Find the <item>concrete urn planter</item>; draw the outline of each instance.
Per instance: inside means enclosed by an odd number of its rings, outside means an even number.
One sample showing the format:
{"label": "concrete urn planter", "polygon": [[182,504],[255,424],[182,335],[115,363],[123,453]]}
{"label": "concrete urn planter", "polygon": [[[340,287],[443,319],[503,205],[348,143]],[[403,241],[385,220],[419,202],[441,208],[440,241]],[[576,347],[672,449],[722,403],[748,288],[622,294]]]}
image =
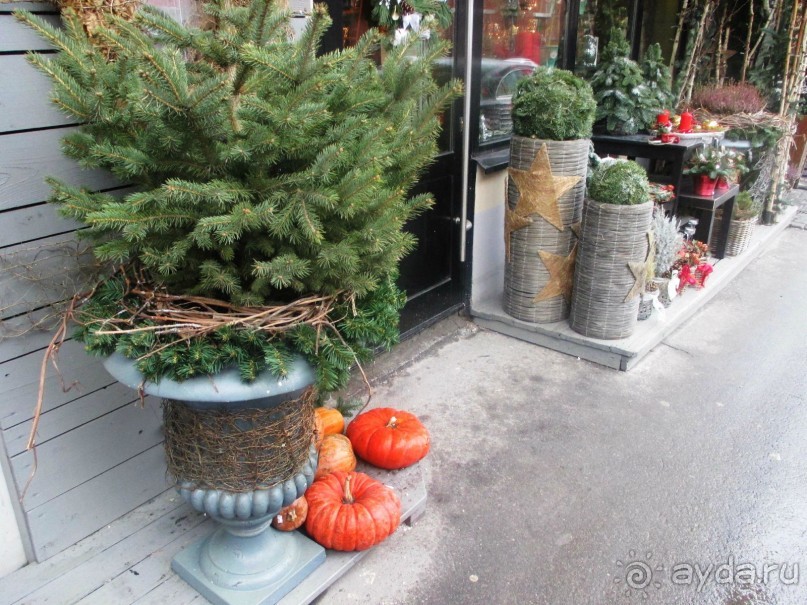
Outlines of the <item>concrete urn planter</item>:
{"label": "concrete urn planter", "polygon": [[[281,532],[271,527],[271,522],[281,509],[303,495],[313,479],[318,459],[311,432],[311,440],[302,464],[288,472],[286,477],[268,484],[262,482],[249,489],[235,490],[209,483],[205,485],[181,476],[175,476],[178,491],[184,500],[196,510],[212,517],[219,526],[212,534],[177,554],[172,563],[174,571],[210,601],[218,605],[267,605],[276,603],[325,560],[325,549],[297,532]],[[281,380],[265,371],[253,383],[243,383],[235,367],[213,376],[192,378],[181,383],[166,379],[154,383],[146,382],[132,360],[115,353],[103,363],[109,373],[123,384],[166,400],[166,406],[181,406],[182,412],[192,414],[253,412],[257,414],[277,415],[283,404],[300,398],[314,382],[315,374],[310,365],[301,358],[295,359],[287,376]],[[236,430],[249,431],[252,427],[239,416],[235,422]],[[166,430],[166,452],[169,452],[171,434]]]}

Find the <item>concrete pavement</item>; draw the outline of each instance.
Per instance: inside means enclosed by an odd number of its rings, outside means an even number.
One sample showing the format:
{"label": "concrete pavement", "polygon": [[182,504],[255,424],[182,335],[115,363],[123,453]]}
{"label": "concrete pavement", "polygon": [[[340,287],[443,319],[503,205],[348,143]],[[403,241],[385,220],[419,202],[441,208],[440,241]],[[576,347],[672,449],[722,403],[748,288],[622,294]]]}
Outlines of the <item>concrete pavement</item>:
{"label": "concrete pavement", "polygon": [[[745,605],[802,605],[807,603],[807,409],[804,405],[807,385],[807,231],[792,228],[717,297],[629,373],[621,373],[477,328],[461,318],[451,318],[400,346],[369,369],[379,379],[372,405],[389,405],[417,412],[431,430],[434,448],[421,465],[429,491],[429,510],[413,528],[403,528],[369,555],[317,601],[321,604],[452,604],[618,605],[622,603]],[[753,574],[767,580],[743,584]]]}

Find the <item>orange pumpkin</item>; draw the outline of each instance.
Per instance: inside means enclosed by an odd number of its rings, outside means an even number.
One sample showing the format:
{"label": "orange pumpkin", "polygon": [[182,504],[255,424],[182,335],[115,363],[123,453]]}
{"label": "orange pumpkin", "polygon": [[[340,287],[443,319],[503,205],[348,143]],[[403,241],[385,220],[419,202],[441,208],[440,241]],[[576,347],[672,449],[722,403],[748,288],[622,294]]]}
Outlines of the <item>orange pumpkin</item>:
{"label": "orange pumpkin", "polygon": [[306,498],[303,496],[294,501],[292,504],[284,508],[276,515],[272,521],[272,526],[282,531],[293,531],[303,525],[307,517],[308,511],[308,504]]}
{"label": "orange pumpkin", "polygon": [[315,474],[315,480],[323,476],[336,471],[353,471],[356,467],[357,461],[352,448],[350,441],[346,436],[339,434],[327,435],[320,446],[318,464]]}
{"label": "orange pumpkin", "polygon": [[320,407],[315,409],[315,426],[317,437],[317,446],[319,446],[324,438],[329,435],[336,434],[340,434],[343,432],[345,423],[343,415],[337,409],[333,408]]}
{"label": "orange pumpkin", "polygon": [[347,434],[357,455],[362,459],[375,466],[389,470],[400,469],[415,463],[424,457],[430,449],[430,436],[428,431],[415,415],[405,411],[388,408],[377,408],[359,415],[348,425]]}
{"label": "orange pumpkin", "polygon": [[326,548],[344,551],[364,550],[382,541],[395,531],[400,522],[401,510],[400,500],[393,490],[363,473],[336,472],[315,481],[305,494],[309,504],[309,513],[306,523],[306,530],[313,539]]}

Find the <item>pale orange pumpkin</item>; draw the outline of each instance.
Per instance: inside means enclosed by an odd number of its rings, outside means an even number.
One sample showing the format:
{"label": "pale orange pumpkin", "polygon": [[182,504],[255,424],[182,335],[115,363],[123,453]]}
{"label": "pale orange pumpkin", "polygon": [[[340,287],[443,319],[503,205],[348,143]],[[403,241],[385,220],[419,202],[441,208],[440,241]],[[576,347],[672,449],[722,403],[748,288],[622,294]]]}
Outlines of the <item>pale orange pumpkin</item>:
{"label": "pale orange pumpkin", "polygon": [[350,472],[356,468],[357,461],[352,448],[350,441],[345,435],[338,434],[329,435],[324,438],[320,447],[318,465],[315,474],[315,480],[321,477],[336,471]]}
{"label": "pale orange pumpkin", "polygon": [[319,447],[326,436],[334,434],[340,434],[344,431],[345,421],[343,415],[335,408],[319,407],[315,409],[315,427],[317,438],[317,446]]}
{"label": "pale orange pumpkin", "polygon": [[290,505],[282,509],[272,520],[272,526],[281,531],[293,531],[302,526],[306,520],[308,512],[308,504],[305,497],[301,496]]}

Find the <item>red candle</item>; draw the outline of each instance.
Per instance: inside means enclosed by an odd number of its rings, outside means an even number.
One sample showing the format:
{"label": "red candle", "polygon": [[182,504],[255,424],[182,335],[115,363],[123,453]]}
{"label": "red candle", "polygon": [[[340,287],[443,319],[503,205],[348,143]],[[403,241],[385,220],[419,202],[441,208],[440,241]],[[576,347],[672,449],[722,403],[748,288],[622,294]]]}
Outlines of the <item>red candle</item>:
{"label": "red candle", "polygon": [[668,109],[657,115],[657,122],[659,126],[665,126],[669,124],[671,119],[669,117],[670,113]]}
{"label": "red candle", "polygon": [[693,115],[689,112],[683,112],[680,117],[680,121],[678,131],[684,133],[692,131],[693,121]]}
{"label": "red candle", "polygon": [[537,63],[540,63],[540,58],[541,38],[539,32],[524,31],[520,31],[516,34],[515,43],[515,51],[517,56],[530,59]]}

